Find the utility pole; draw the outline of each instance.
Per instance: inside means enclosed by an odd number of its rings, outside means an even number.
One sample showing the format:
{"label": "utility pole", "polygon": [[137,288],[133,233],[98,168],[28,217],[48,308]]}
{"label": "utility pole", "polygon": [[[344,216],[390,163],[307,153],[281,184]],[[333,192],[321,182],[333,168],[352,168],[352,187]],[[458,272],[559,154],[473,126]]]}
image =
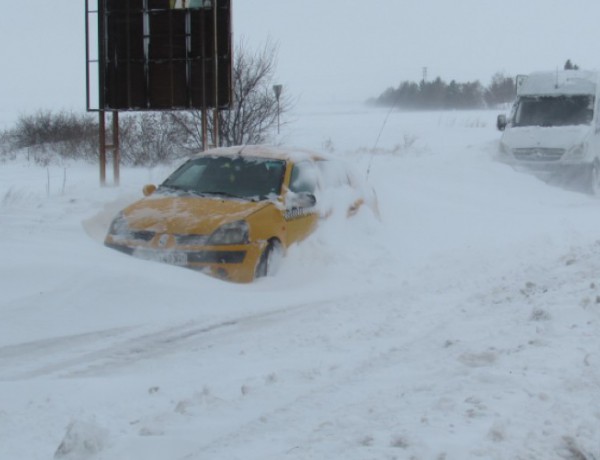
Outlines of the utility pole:
{"label": "utility pole", "polygon": [[283,86],[280,84],[278,84],[273,86],[273,91],[274,91],[277,102],[277,132],[279,135],[280,131],[280,98]]}
{"label": "utility pole", "polygon": [[214,1],[213,6],[213,11],[214,47],[213,51],[214,55],[214,97],[215,101],[213,113],[213,130],[214,147],[220,147],[219,130],[219,74],[218,35],[218,8],[217,1]]}

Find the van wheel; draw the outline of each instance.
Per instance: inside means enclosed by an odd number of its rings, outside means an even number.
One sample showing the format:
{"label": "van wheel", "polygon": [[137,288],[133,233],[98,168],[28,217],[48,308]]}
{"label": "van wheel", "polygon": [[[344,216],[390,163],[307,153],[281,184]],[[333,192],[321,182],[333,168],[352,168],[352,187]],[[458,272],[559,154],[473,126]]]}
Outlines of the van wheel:
{"label": "van wheel", "polygon": [[269,241],[267,246],[261,255],[259,262],[256,269],[255,276],[256,278],[269,276],[273,276],[277,273],[283,257],[283,248],[281,244],[277,239],[274,239]]}
{"label": "van wheel", "polygon": [[600,161],[596,160],[592,164],[589,169],[588,175],[587,188],[588,193],[594,196],[600,196]]}

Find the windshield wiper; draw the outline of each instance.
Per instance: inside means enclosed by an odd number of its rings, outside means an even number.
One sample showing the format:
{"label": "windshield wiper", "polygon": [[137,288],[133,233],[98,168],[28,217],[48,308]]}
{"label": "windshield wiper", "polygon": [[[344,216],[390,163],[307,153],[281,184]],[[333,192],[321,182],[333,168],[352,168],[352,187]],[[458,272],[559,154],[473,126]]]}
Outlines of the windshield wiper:
{"label": "windshield wiper", "polygon": [[173,192],[174,192],[179,195],[185,195],[202,196],[204,192],[199,192],[193,189],[187,188],[187,187],[172,185],[166,185],[162,184],[160,187],[161,190],[167,190]]}
{"label": "windshield wiper", "polygon": [[159,189],[165,189],[173,191],[184,191],[184,189],[182,187],[174,185],[164,184],[164,183],[159,186]]}
{"label": "windshield wiper", "polygon": [[232,198],[239,198],[243,199],[246,198],[229,192],[221,191],[207,191],[204,190],[195,192],[201,195],[209,195],[222,196]]}

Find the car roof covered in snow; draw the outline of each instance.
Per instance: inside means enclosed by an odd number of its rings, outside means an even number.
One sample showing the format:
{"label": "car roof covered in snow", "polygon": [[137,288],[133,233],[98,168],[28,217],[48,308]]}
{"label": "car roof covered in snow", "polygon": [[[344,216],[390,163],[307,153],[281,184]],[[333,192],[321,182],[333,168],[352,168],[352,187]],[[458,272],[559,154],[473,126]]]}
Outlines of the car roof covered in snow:
{"label": "car roof covered in snow", "polygon": [[546,72],[536,72],[523,77],[517,88],[517,93],[519,96],[536,95],[554,95],[569,94],[573,95],[580,94],[595,94],[598,77],[597,72],[576,70],[562,70],[564,71]]}
{"label": "car roof covered in snow", "polygon": [[295,148],[265,145],[244,145],[237,146],[213,148],[197,154],[196,156],[237,156],[267,158],[289,160],[296,162],[309,159],[314,160],[322,160],[329,159],[324,155],[308,150]]}

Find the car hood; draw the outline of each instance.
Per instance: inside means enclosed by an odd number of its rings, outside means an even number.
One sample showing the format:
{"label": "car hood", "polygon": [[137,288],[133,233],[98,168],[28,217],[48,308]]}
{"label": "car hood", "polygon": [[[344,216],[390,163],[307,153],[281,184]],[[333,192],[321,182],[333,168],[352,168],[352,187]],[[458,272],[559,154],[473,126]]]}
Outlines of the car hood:
{"label": "car hood", "polygon": [[232,199],[224,199],[212,197],[151,196],[133,204],[123,210],[123,214],[130,228],[138,230],[146,230],[160,233],[183,234],[210,234],[223,224],[244,219],[255,212],[274,203],[267,201],[255,202]]}
{"label": "car hood", "polygon": [[558,148],[567,150],[572,147],[585,141],[592,127],[585,125],[579,126],[549,127],[513,127],[507,130],[503,133],[502,140],[504,144],[512,149],[519,148]]}

